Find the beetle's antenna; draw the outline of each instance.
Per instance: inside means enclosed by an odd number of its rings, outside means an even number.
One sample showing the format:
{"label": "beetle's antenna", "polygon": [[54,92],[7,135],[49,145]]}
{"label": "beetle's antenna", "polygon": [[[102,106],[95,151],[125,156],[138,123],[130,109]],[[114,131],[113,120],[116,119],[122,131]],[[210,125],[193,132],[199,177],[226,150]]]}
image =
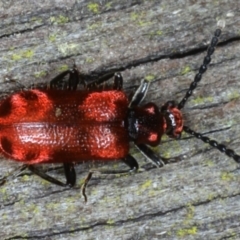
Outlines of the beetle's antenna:
{"label": "beetle's antenna", "polygon": [[183,130],[186,132],[203,141],[204,142],[217,149],[221,152],[226,154],[228,157],[232,158],[238,163],[240,163],[240,156],[235,153],[236,152],[231,149],[229,149],[225,146],[226,145],[220,144],[216,141],[209,138],[201,134],[190,129],[189,127],[185,126],[184,125]]}
{"label": "beetle's antenna", "polygon": [[207,51],[207,55],[205,57],[203,61],[203,63],[200,67],[197,74],[195,76],[194,80],[190,85],[190,86],[185,95],[185,96],[178,105],[178,108],[179,110],[183,108],[186,102],[191,95],[192,95],[193,91],[197,86],[198,82],[200,82],[202,75],[207,69],[207,67],[211,61],[211,56],[214,52],[214,51],[219,39],[219,37],[221,34],[221,30],[219,29],[218,28],[215,32]]}

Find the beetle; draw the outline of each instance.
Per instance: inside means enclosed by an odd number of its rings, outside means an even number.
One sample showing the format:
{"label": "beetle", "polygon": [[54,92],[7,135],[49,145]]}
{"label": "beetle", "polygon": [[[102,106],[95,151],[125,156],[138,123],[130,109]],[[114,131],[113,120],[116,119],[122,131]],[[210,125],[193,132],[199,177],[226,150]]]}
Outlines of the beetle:
{"label": "beetle", "polygon": [[[201,79],[210,62],[222,30],[216,29],[204,60],[183,99],[178,104],[174,101],[167,101],[160,109],[153,103],[147,103],[141,107],[141,103],[147,93],[149,85],[149,81],[143,80],[130,101],[127,96],[122,90],[123,79],[120,73],[115,73],[113,87],[95,87],[112,78],[113,74],[108,74],[91,84],[87,84],[75,67],[60,74],[50,81],[50,89],[35,89],[18,92],[6,98],[0,102],[0,151],[6,157],[24,163],[21,171],[27,168],[44,179],[60,186],[74,186],[76,181],[76,174],[73,165],[85,161],[110,161],[119,159],[129,166],[128,170],[118,171],[114,173],[129,173],[138,171],[138,164],[135,158],[129,154],[129,142],[133,142],[142,154],[158,167],[164,167],[164,159],[155,154],[149,146],[159,146],[163,133],[174,139],[179,139],[183,130],[188,133],[217,149],[240,163],[240,156],[225,146],[198,133],[183,125],[183,119],[181,110]],[[38,169],[35,165],[44,163],[63,163],[66,179],[66,183],[61,182]],[[87,184],[95,170],[90,170],[82,186],[82,194],[87,202],[85,191]],[[69,77],[67,84],[62,90],[56,87],[65,77]],[[82,90],[78,90],[78,84],[86,87]],[[7,176],[2,179],[2,185],[6,180]],[[99,170],[103,173],[109,172]]]}

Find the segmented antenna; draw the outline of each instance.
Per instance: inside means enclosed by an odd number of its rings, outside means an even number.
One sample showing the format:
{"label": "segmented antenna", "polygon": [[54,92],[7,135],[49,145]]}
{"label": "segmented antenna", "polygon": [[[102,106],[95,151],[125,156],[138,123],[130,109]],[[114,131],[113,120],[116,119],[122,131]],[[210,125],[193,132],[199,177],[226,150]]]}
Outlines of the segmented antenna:
{"label": "segmented antenna", "polygon": [[211,41],[209,48],[208,46],[207,54],[204,59],[203,62],[203,63],[200,67],[198,72],[195,76],[194,81],[191,83],[189,88],[185,95],[185,96],[178,105],[178,108],[179,110],[183,108],[186,102],[191,95],[192,95],[193,91],[197,86],[198,82],[200,82],[202,75],[207,69],[207,67],[211,61],[211,56],[214,52],[216,46],[218,42],[221,31],[220,29],[217,29],[214,34],[214,36]]}
{"label": "segmented antenna", "polygon": [[[193,82],[191,83],[189,88],[185,95],[185,96],[178,105],[179,110],[183,108],[186,102],[191,95],[192,95],[193,91],[197,86],[198,82],[200,82],[202,77],[202,75],[207,69],[207,67],[211,61],[211,56],[214,52],[216,46],[218,42],[221,31],[220,29],[217,29],[214,34],[214,36],[211,41],[209,48],[208,46],[207,54],[204,59],[202,64],[199,69],[197,74],[196,74]],[[235,153],[232,149],[228,149],[225,145],[221,144],[220,144],[216,141],[209,138],[199,133],[194,131],[188,127],[187,126],[183,126],[183,131],[199,139],[213,147],[217,149],[221,152],[226,154],[229,157],[233,159],[238,163],[240,163],[240,156]]]}
{"label": "segmented antenna", "polygon": [[208,144],[213,147],[217,149],[221,152],[226,154],[228,157],[232,158],[238,163],[240,163],[240,156],[235,153],[236,152],[231,149],[228,149],[225,145],[221,144],[220,144],[216,141],[209,138],[201,134],[190,129],[189,127],[185,126],[183,128],[184,131]]}

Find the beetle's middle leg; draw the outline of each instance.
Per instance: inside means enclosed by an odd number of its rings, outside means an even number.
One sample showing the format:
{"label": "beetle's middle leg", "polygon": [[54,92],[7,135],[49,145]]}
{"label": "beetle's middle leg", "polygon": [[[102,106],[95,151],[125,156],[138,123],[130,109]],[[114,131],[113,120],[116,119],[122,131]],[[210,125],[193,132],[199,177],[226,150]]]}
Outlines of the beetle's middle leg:
{"label": "beetle's middle leg", "polygon": [[129,166],[129,169],[125,170],[113,171],[109,170],[97,169],[91,169],[88,174],[84,181],[82,186],[81,188],[82,194],[85,200],[85,202],[87,202],[86,189],[88,183],[92,177],[92,176],[94,173],[103,174],[129,174],[137,171],[139,167],[137,162],[136,159],[129,154],[125,157],[126,158],[121,159],[125,164]]}
{"label": "beetle's middle leg", "polygon": [[84,85],[84,80],[80,78],[80,75],[78,71],[75,66],[73,68],[65,71],[61,73],[54,78],[50,81],[50,89],[57,89],[59,84],[60,83],[61,83],[66,76],[69,75],[67,82],[67,85],[64,86],[64,89],[72,90],[76,90],[77,88],[77,86],[81,81]]}
{"label": "beetle's middle leg", "polygon": [[64,183],[60,181],[55,178],[54,178],[47,174],[46,173],[35,166],[33,165],[28,165],[28,169],[32,172],[40,177],[45,180],[54,184],[65,187],[68,186],[72,187],[75,185],[76,181],[76,175],[73,163],[65,163],[63,164],[66,178],[66,183]]}

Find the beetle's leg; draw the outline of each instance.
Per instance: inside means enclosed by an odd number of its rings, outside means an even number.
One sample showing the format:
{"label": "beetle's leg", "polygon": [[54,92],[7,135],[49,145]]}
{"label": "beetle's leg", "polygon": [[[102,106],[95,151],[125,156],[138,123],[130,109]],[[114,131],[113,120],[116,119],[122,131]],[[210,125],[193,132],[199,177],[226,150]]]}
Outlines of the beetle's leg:
{"label": "beetle's leg", "polygon": [[66,183],[64,183],[50,176],[43,171],[32,165],[29,165],[28,168],[29,170],[43,179],[54,184],[61,186],[66,186]]}
{"label": "beetle's leg", "polygon": [[165,164],[164,159],[159,157],[159,156],[152,151],[147,145],[143,144],[137,144],[139,145],[135,145],[143,155],[155,165],[160,168],[161,166],[162,168]]}
{"label": "beetle's leg", "polygon": [[74,165],[73,163],[65,163],[64,164],[63,163],[65,172],[66,180],[66,185],[69,185],[67,186],[73,187],[75,185],[76,181],[76,175]]}
{"label": "beetle's leg", "polygon": [[63,80],[65,76],[71,73],[71,71],[69,70],[67,70],[61,73],[55,77],[50,81],[50,87],[51,89],[55,87],[59,82]]}
{"label": "beetle's leg", "polygon": [[86,189],[87,185],[91,178],[93,174],[93,173],[104,174],[128,174],[137,171],[139,167],[137,162],[135,159],[135,158],[128,154],[125,158],[121,159],[124,163],[130,167],[130,169],[126,170],[112,171],[108,170],[96,169],[91,169],[88,174],[86,178],[84,180],[83,184],[81,188],[82,194],[84,196],[85,202],[87,202]]}
{"label": "beetle's leg", "polygon": [[[137,171],[139,167],[138,163],[134,157],[129,154],[124,158],[122,160],[123,162],[130,167],[130,169],[122,172],[123,173],[130,173],[135,172]],[[119,171],[118,173],[120,173]]]}
{"label": "beetle's leg", "polygon": [[112,78],[114,75],[114,73],[110,72],[111,73],[107,73],[102,76],[95,81],[94,84],[99,85],[103,83],[108,81],[108,80],[112,79]]}
{"label": "beetle's leg", "polygon": [[9,174],[1,179],[0,180],[0,186],[4,185],[5,183],[8,179],[9,178],[13,176],[16,177],[20,174],[27,168],[28,168],[28,164],[27,166],[26,164],[19,167],[20,168],[15,169]]}
{"label": "beetle's leg", "polygon": [[138,88],[134,94],[129,105],[129,108],[136,106],[138,106],[142,101],[145,97],[147,93],[150,83],[149,81],[145,80],[143,80]]}
{"label": "beetle's leg", "polygon": [[[108,73],[99,78],[95,81],[91,83],[87,84],[87,88],[92,89],[90,88],[95,88],[96,86],[100,86],[105,82],[109,80],[114,76],[114,83],[112,87],[111,88],[111,89],[120,90],[122,89],[123,84],[123,80],[122,75],[118,72],[116,73]],[[103,89],[104,89],[104,87],[106,86],[102,85]]]}
{"label": "beetle's leg", "polygon": [[68,81],[68,90],[75,90],[77,89],[77,85],[81,82],[84,86],[85,84],[85,83],[83,79],[82,80],[79,73],[75,68],[71,70],[69,71],[71,71]]}
{"label": "beetle's leg", "polygon": [[[69,70],[67,70],[61,73],[54,78],[50,81],[50,87],[51,89],[56,88],[59,83],[68,75],[69,75],[68,82],[68,89],[71,90],[76,90],[77,88],[77,86],[80,82],[80,77],[79,73],[75,67],[74,65],[74,68]],[[83,83],[84,85],[84,82]]]}
{"label": "beetle's leg", "polygon": [[122,89],[123,84],[123,80],[122,75],[118,72],[114,74],[114,84],[113,89],[120,90]]}
{"label": "beetle's leg", "polygon": [[105,82],[109,80],[114,76],[114,82],[113,89],[121,90],[122,89],[123,81],[122,77],[120,73],[113,73],[111,72],[103,75],[90,83],[85,82],[86,75],[79,73],[75,66],[73,68],[65,71],[61,73],[54,78],[50,81],[50,87],[51,89],[56,88],[59,83],[68,75],[69,75],[68,81],[67,82],[67,86],[64,86],[64,90],[66,88],[69,90],[76,90],[79,83],[83,84],[86,87],[90,89],[100,85]]}
{"label": "beetle's leg", "polygon": [[64,167],[66,178],[66,183],[64,183],[50,176],[43,171],[32,165],[29,165],[28,168],[31,171],[35,174],[47,181],[57,185],[65,187],[65,186],[69,186],[71,187],[75,185],[76,180],[76,176],[73,164],[66,164],[65,162]]}

